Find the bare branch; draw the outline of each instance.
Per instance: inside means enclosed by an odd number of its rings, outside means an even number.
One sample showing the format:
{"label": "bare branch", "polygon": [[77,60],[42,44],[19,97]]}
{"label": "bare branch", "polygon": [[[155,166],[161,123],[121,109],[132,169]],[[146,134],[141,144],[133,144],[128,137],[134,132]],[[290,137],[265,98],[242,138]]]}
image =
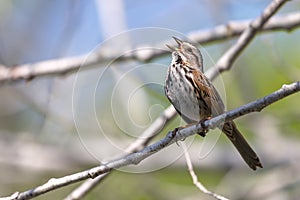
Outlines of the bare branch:
{"label": "bare branch", "polygon": [[191,159],[185,144],[183,141],[181,144],[183,148],[185,157],[189,172],[192,178],[194,185],[201,191],[206,194],[215,198],[219,200],[230,200],[218,194],[212,192],[205,188],[203,184],[197,180],[199,179],[194,171]]}
{"label": "bare branch", "polygon": [[[92,54],[75,57],[66,58],[50,60],[29,64],[27,64],[11,67],[0,66],[0,83],[13,82],[20,80],[30,80],[36,77],[64,75],[77,71],[81,67],[85,69],[97,64],[103,64],[115,59],[118,55],[112,55],[108,56],[103,52],[97,51]],[[208,30],[194,31],[188,34],[187,37],[194,41],[204,44],[209,42],[227,39],[240,35],[243,31],[249,27],[250,21],[234,21],[223,25],[216,26],[215,28]],[[280,30],[287,30],[289,31],[300,26],[300,12],[295,12],[271,19],[262,29],[253,29],[256,33],[257,31],[266,32]],[[121,62],[129,60],[147,61],[169,53],[169,52],[162,49],[155,48],[144,51],[129,51],[132,53],[125,54],[117,59],[116,62]],[[218,71],[214,72],[214,76],[219,71],[226,70],[226,65],[222,64],[226,61],[220,61],[216,66],[222,66]],[[266,20],[266,16],[262,15],[264,20]],[[159,44],[158,47],[161,47],[165,45]],[[254,27],[256,27],[257,23],[254,23]],[[261,21],[260,23],[265,23],[265,21]]]}
{"label": "bare branch", "polygon": [[[129,145],[125,151],[125,152],[132,153],[140,150],[146,146],[161,130],[165,125],[167,123],[175,117],[177,113],[173,106],[172,105],[165,109],[164,111],[146,130],[142,133],[140,137],[136,139],[133,143]],[[73,200],[82,198],[85,194],[91,190],[108,175],[111,173],[109,172],[108,172],[94,179],[89,179],[87,180],[81,185],[70,193],[65,199],[66,200]]]}
{"label": "bare branch", "polygon": [[[190,32],[187,36],[191,40],[199,42],[201,44],[205,44],[210,42],[214,42],[227,39],[241,35],[249,26],[252,20],[248,20],[242,21],[232,21],[225,24],[219,25],[211,29],[207,30],[203,30]],[[285,30],[290,31],[300,26],[300,12],[291,12],[291,13],[271,18],[259,31],[265,33],[273,31]]]}
{"label": "bare branch", "polygon": [[77,188],[70,193],[64,200],[76,200],[81,199],[90,191],[106,178],[110,173],[111,172],[107,172],[93,179],[89,179],[87,180]]}
{"label": "bare branch", "polygon": [[232,64],[254,37],[258,31],[262,29],[271,16],[275,14],[278,10],[287,0],[273,0],[265,9],[261,15],[261,16],[255,19],[249,24],[248,28],[244,30],[242,34],[238,39],[236,43],[228,50],[226,52],[218,61],[217,63],[208,73],[211,77],[215,77],[219,73],[223,71],[228,70],[232,67]]}
{"label": "bare branch", "polygon": [[287,96],[295,93],[300,91],[300,82],[296,82],[288,85],[283,85],[282,88],[269,95],[257,100],[247,104],[241,107],[225,113],[204,122],[204,127],[202,127],[201,123],[195,125],[189,126],[176,132],[169,132],[166,137],[153,144],[146,147],[142,150],[136,152],[106,163],[100,166],[81,172],[76,173],[71,175],[60,178],[52,178],[46,183],[33,189],[20,193],[15,193],[11,196],[5,199],[23,200],[32,198],[53,190],[76,182],[90,178],[95,178],[100,175],[121,167],[134,164],[137,164],[146,158],[168,146],[176,142],[184,139],[196,133],[208,128],[212,129],[216,127],[225,121],[229,121],[252,112],[260,111],[267,106]]}

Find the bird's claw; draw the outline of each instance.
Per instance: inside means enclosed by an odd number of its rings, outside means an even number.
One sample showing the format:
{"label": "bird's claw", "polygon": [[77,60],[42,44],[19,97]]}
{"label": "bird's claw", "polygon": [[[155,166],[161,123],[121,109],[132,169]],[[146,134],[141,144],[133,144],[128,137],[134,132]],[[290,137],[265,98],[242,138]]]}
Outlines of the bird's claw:
{"label": "bird's claw", "polygon": [[199,123],[200,123],[200,124],[203,129],[203,131],[199,132],[197,132],[200,136],[205,137],[207,132],[210,130],[206,127],[205,126],[205,121],[206,121],[208,120],[212,118],[210,116],[209,118],[201,119]]}

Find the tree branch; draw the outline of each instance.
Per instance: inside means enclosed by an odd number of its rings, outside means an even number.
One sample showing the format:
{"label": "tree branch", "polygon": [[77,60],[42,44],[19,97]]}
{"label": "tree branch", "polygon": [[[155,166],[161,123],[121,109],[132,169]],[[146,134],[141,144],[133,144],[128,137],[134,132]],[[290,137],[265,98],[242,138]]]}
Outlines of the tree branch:
{"label": "tree branch", "polygon": [[[146,146],[161,130],[165,125],[167,123],[175,117],[177,113],[173,106],[172,105],[165,109],[161,115],[141,134],[142,135],[138,138],[131,144],[126,148],[125,152],[132,153],[140,150]],[[96,179],[89,179],[87,180],[81,185],[70,193],[64,200],[71,200],[80,199],[91,190],[99,183],[111,173],[109,172],[108,172],[104,174],[95,178]]]}
{"label": "tree branch", "polygon": [[210,191],[204,187],[204,186],[200,181],[199,183],[198,178],[193,168],[192,162],[190,156],[188,152],[188,150],[184,142],[181,143],[181,144],[183,148],[186,161],[188,168],[188,170],[192,178],[194,185],[201,191],[205,194],[206,194],[215,198],[219,200],[230,200],[225,197]]}
{"label": "tree branch", "polygon": [[[246,20],[242,21],[240,20],[238,21],[231,21],[226,24],[218,25],[211,29],[207,30],[194,31],[187,34],[187,37],[194,41],[196,41],[202,44],[206,44],[212,42],[220,41],[232,38],[241,35],[249,26],[252,20]],[[291,31],[300,26],[300,12],[291,12],[291,13],[275,17],[269,20],[259,32],[264,33],[275,31]]]}
{"label": "tree branch", "polygon": [[219,73],[225,71],[229,70],[232,66],[232,64],[254,37],[259,30],[261,30],[266,23],[270,18],[271,16],[275,14],[278,10],[287,0],[273,0],[265,9],[261,15],[261,16],[252,21],[247,28],[243,31],[242,35],[238,38],[237,42],[228,50],[226,52],[218,61],[216,65],[208,71],[209,76],[213,78]]}
{"label": "tree branch", "polygon": [[112,161],[106,163],[100,166],[81,172],[76,173],[71,175],[59,178],[52,178],[46,183],[33,189],[20,193],[15,193],[9,197],[4,198],[6,199],[15,200],[23,200],[32,198],[53,190],[76,182],[90,178],[95,178],[100,175],[121,167],[134,164],[137,164],[146,158],[168,146],[176,142],[184,139],[198,132],[200,132],[207,128],[212,129],[216,127],[225,121],[229,121],[252,112],[256,112],[260,111],[267,106],[285,97],[300,91],[300,82],[296,82],[288,85],[283,85],[282,88],[269,95],[257,100],[247,104],[241,107],[225,113],[204,122],[204,127],[202,127],[201,123],[194,125],[189,126],[176,132],[169,132],[166,137],[153,144],[146,147],[140,151],[133,153]]}
{"label": "tree branch", "polygon": [[[75,72],[81,67],[85,69],[97,64],[101,64],[109,62],[116,59],[115,58],[120,55],[113,55],[107,56],[105,52],[97,51],[92,54],[66,58],[43,61],[35,63],[21,65],[12,67],[0,66],[0,84],[19,81],[17,80],[30,80],[37,77],[63,75]],[[215,28],[208,30],[194,31],[186,35],[188,38],[199,43],[204,44],[211,42],[232,38],[241,34],[248,26],[249,28],[250,21],[235,21],[222,25],[216,26]],[[285,30],[289,31],[300,26],[300,12],[295,12],[285,15],[273,18],[259,31],[263,32],[267,32],[281,30]],[[144,51],[128,51],[132,53],[125,54],[117,59],[116,62],[121,62],[130,60],[147,61],[165,55],[169,52],[160,48],[165,45],[163,44],[159,44],[155,50],[155,48]],[[217,65],[220,69],[215,72],[210,72],[215,74],[215,73],[226,69],[227,63],[225,66],[226,60],[221,61]],[[265,21],[260,21],[259,25],[264,23]],[[258,27],[256,23],[253,23],[254,27]],[[262,17],[265,20],[267,19],[263,14]],[[255,32],[259,30],[254,29]]]}

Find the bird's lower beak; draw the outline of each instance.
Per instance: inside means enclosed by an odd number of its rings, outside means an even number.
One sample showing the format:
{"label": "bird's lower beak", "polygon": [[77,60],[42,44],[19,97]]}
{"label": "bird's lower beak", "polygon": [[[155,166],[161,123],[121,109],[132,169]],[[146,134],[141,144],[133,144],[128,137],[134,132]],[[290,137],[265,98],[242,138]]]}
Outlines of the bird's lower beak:
{"label": "bird's lower beak", "polygon": [[170,49],[172,51],[176,51],[176,49],[174,47],[170,46],[167,44],[166,43],[166,47]]}

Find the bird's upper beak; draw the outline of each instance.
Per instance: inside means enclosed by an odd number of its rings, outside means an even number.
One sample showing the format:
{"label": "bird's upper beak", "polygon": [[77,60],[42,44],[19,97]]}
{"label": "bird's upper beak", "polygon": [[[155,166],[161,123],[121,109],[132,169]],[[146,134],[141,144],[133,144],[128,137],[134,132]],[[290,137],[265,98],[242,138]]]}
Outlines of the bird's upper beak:
{"label": "bird's upper beak", "polygon": [[183,42],[179,39],[173,36],[173,38],[176,42],[178,45],[178,47],[177,48],[170,46],[167,44],[166,45],[170,50],[175,51],[179,50]]}
{"label": "bird's upper beak", "polygon": [[179,46],[181,46],[183,42],[179,39],[173,36],[173,38],[176,42],[178,45]]}

